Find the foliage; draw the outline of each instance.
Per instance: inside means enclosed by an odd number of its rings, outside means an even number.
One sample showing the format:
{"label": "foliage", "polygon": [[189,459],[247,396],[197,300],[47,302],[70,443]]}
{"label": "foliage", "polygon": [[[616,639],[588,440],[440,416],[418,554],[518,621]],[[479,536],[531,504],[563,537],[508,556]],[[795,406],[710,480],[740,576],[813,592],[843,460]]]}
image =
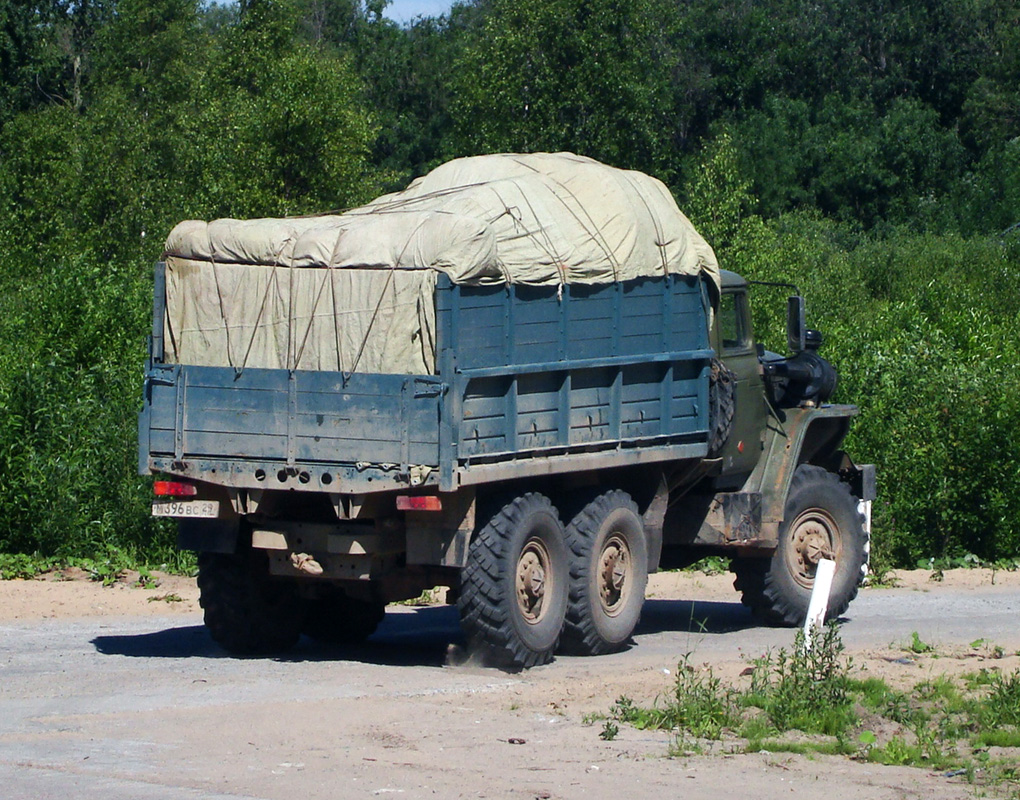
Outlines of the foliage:
{"label": "foliage", "polygon": [[902,221],[918,228],[936,227],[950,211],[941,207],[948,202],[943,193],[958,182],[958,166],[965,161],[964,149],[955,131],[942,129],[936,111],[915,98],[896,98],[881,110],[870,100],[847,100],[832,94],[813,110],[805,102],[782,97],[771,97],[763,110],[753,112],[731,127],[733,140],[740,143],[740,168],[750,177],[755,195],[761,199],[761,213],[771,217],[807,204],[836,219],[859,222],[871,228],[887,220]]}
{"label": "foliage", "polygon": [[57,565],[58,561],[53,558],[46,558],[20,553],[0,553],[0,580],[29,579],[52,569]]}
{"label": "foliage", "polygon": [[683,569],[688,572],[700,572],[705,575],[726,575],[729,571],[730,559],[722,556],[707,556]]}
{"label": "foliage", "polygon": [[690,73],[676,45],[675,5],[649,0],[623,4],[605,0],[496,0],[486,4],[483,22],[459,55],[452,78],[452,111],[451,154],[509,151],[575,151],[624,167],[640,167],[669,182],[678,175],[677,139],[685,136],[692,105],[677,98],[673,81],[686,81]]}
{"label": "foliage", "polygon": [[[974,555],[985,563],[1003,563],[1020,553],[1020,334],[1020,104],[1020,10],[1009,0],[893,5],[845,0],[677,3],[660,0],[473,0],[402,27],[386,19],[381,0],[257,0],[202,6],[198,0],[69,0],[57,3],[0,0],[0,501],[0,552],[87,556],[111,546],[133,557],[164,561],[172,549],[172,530],[148,517],[148,483],[134,474],[134,425],[151,294],[150,263],[159,256],[161,239],[180,219],[288,214],[344,208],[396,187],[449,157],[495,150],[571,150],[664,179],[728,267],[757,279],[795,282],[808,296],[811,323],[828,337],[823,352],[840,370],[839,398],[862,408],[846,446],[855,457],[878,465],[879,499],[875,508],[875,564],[886,567]],[[782,341],[782,301],[774,294],[755,298],[756,326],[776,350]]]}
{"label": "foliage", "polygon": [[750,184],[740,171],[737,151],[729,134],[724,133],[708,143],[688,182],[688,201],[685,205],[686,212],[699,231],[720,252],[724,252],[732,245],[743,229],[760,220],[749,217],[754,201]]}
{"label": "foliage", "polygon": [[1011,726],[1015,728],[1020,728],[1020,671],[1015,671],[1006,677],[997,672],[989,687],[989,693],[981,704],[980,713],[984,724],[989,727]]}
{"label": "foliage", "polygon": [[[366,159],[373,134],[371,115],[359,104],[359,82],[344,56],[316,54],[309,46],[292,47],[293,29],[279,30],[289,15],[287,3],[252,4],[216,35],[203,28],[199,9],[191,0],[119,1],[116,14],[81,33],[88,68],[78,65],[70,101],[55,96],[9,119],[0,132],[0,323],[0,497],[5,512],[0,522],[0,551],[82,557],[114,549],[130,560],[166,561],[173,556],[173,530],[149,516],[150,481],[136,475],[135,425],[146,332],[151,324],[151,264],[159,255],[159,239],[182,217],[292,213],[348,205],[369,198],[377,185]],[[249,57],[241,47],[249,47],[263,58]]]}
{"label": "foliage", "polygon": [[[31,579],[47,573],[56,573],[59,579],[65,570],[75,569],[85,571],[92,580],[98,581],[108,586],[120,580],[126,571],[133,569],[138,571],[137,585],[142,588],[152,588],[156,585],[149,566],[134,554],[108,547],[104,556],[71,557],[63,558],[41,556],[37,554],[11,553],[0,553],[0,580]],[[173,559],[159,564],[158,569],[176,574],[191,575],[195,572],[194,554],[189,553],[183,554],[175,553]]]}

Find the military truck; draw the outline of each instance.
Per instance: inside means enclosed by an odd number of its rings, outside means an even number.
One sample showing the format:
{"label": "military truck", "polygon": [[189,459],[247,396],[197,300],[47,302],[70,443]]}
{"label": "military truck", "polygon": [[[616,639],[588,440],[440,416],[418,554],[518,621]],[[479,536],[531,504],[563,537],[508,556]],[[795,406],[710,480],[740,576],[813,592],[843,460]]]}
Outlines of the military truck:
{"label": "military truck", "polygon": [[344,214],[277,220],[186,222],[176,227],[156,268],[154,319],[139,428],[141,473],[155,475],[153,514],[177,518],[180,547],[198,551],[201,604],[211,637],[233,654],[271,653],[291,647],[302,634],[333,643],[357,642],[374,633],[389,604],[442,585],[457,605],[470,650],[487,663],[513,670],[546,663],[558,652],[595,656],[626,646],[639,619],[649,573],[716,555],[729,556],[743,602],[768,623],[798,624],[804,619],[819,559],[837,562],[827,616],[845,612],[866,570],[875,468],[854,463],[841,448],[856,407],[830,404],[837,373],[818,353],[822,336],[805,326],[805,303],[797,291],[787,300],[788,357],[765,351],[753,338],[750,282],[717,267],[714,255],[659,181],[569,154],[502,155],[452,161],[401,191]]}

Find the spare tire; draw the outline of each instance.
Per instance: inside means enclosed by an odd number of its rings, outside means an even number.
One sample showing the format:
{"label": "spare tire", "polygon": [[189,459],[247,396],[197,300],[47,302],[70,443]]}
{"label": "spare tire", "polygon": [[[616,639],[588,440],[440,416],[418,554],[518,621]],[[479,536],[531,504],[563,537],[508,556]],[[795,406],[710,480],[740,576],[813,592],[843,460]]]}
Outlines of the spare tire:
{"label": "spare tire", "polygon": [[735,410],[735,400],[737,377],[720,359],[712,358],[709,387],[709,457],[714,457],[720,452],[728,440],[732,427]]}

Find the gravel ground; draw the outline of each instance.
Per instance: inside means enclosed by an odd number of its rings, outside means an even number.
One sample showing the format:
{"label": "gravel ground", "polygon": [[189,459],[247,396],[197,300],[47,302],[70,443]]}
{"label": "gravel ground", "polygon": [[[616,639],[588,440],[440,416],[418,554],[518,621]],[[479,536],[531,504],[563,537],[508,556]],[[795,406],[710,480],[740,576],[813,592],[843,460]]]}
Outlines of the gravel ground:
{"label": "gravel ground", "polygon": [[[688,652],[693,664],[709,663],[725,680],[736,680],[750,658],[793,641],[791,631],[757,626],[736,599],[729,576],[672,573],[654,576],[635,643],[625,652],[594,659],[564,658],[517,676],[467,665],[446,665],[461,643],[455,611],[445,606],[392,606],[379,631],[361,648],[331,649],[305,639],[283,659],[231,659],[212,643],[202,626],[194,580],[163,575],[154,589],[132,588],[128,582],[105,588],[79,578],[0,582],[0,782],[4,796],[24,798],[268,798],[572,798],[660,797],[667,793],[714,800],[723,792],[759,798],[816,798],[829,792],[842,798],[973,797],[975,790],[962,779],[918,769],[880,766],[842,758],[760,753],[668,758],[669,735],[623,727],[615,741],[602,741],[584,715],[606,711],[620,694],[648,704],[669,689],[678,659]],[[940,583],[924,572],[902,573],[897,588],[865,589],[851,607],[841,635],[858,669],[906,688],[932,674],[1020,668],[1020,574],[969,570],[947,572]],[[936,649],[928,655],[904,657],[913,631]]]}

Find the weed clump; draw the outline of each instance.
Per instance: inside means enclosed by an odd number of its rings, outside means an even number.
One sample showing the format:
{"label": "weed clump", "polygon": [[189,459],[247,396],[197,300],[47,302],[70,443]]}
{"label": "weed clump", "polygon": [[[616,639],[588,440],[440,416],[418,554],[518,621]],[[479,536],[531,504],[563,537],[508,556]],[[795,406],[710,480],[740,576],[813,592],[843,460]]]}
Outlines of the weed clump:
{"label": "weed clump", "polygon": [[701,669],[691,664],[690,654],[685,654],[678,664],[674,686],[665,700],[651,708],[639,707],[627,696],[621,696],[611,707],[609,717],[600,736],[604,739],[614,739],[618,731],[617,723],[625,723],[639,729],[661,729],[675,731],[685,742],[692,739],[718,740],[725,729],[733,726],[737,721],[736,706],[732,690],[725,688],[709,667]]}
{"label": "weed clump", "polygon": [[774,732],[781,733],[795,729],[808,733],[817,733],[843,738],[856,721],[849,689],[852,660],[843,657],[844,647],[835,624],[830,624],[814,636],[812,646],[808,647],[803,632],[798,631],[792,649],[767,653],[753,663],[750,691],[742,696],[742,705],[756,707],[765,712]]}
{"label": "weed clump", "polygon": [[989,693],[982,703],[979,714],[985,727],[993,728],[1005,726],[1010,726],[1020,729],[1020,669],[1007,676],[996,673],[989,684]]}
{"label": "weed clump", "polygon": [[680,658],[672,688],[650,708],[639,707],[629,698],[621,696],[611,708],[601,738],[615,738],[620,722],[639,729],[662,729],[674,731],[683,749],[697,748],[697,741],[718,741],[727,732],[741,735],[753,743],[793,730],[835,736],[841,742],[856,720],[849,692],[851,661],[842,657],[844,648],[835,626],[831,625],[817,635],[809,648],[803,633],[798,632],[791,650],[782,649],[768,653],[753,662],[750,688],[742,691],[725,685],[709,665],[695,666],[689,653]]}
{"label": "weed clump", "polygon": [[[955,680],[945,675],[930,676],[907,691],[894,690],[877,677],[857,678],[836,626],[832,624],[813,635],[810,648],[799,631],[791,648],[767,652],[751,662],[749,685],[742,688],[725,685],[709,665],[694,666],[690,652],[681,657],[672,686],[649,709],[621,696],[611,708],[600,736],[607,741],[617,737],[621,725],[672,731],[675,738],[670,755],[705,749],[706,743],[729,738],[729,751],[756,752],[760,750],[839,754],[886,765],[915,766],[941,770],[981,785],[999,785],[1020,791],[1020,773],[1014,759],[1000,757],[992,748],[1020,748],[1020,669],[1005,675],[997,669],[984,669]],[[915,634],[909,650],[935,659],[934,649]],[[996,657],[997,648],[987,646],[988,657]]]}

